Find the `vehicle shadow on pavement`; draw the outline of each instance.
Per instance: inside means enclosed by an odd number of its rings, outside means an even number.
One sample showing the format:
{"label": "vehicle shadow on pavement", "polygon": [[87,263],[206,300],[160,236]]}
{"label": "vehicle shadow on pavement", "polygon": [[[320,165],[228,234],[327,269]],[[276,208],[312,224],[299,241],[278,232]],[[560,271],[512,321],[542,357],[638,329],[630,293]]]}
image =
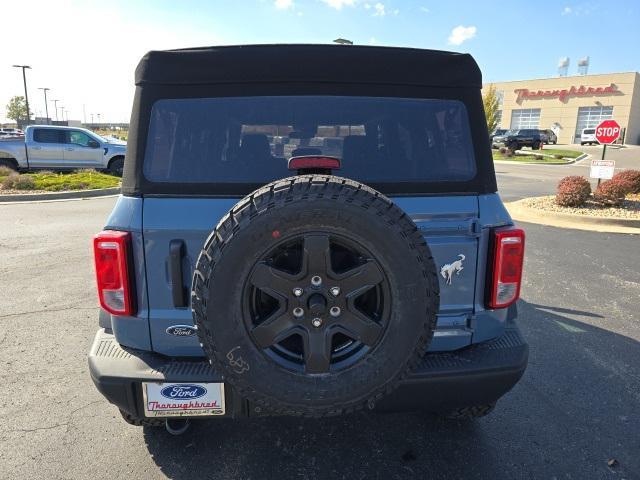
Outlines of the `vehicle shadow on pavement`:
{"label": "vehicle shadow on pavement", "polygon": [[[153,459],[167,477],[176,479],[223,478],[259,479],[284,478],[338,479],[375,478],[546,478],[566,476],[576,478],[636,478],[632,472],[640,472],[640,459],[635,455],[640,449],[640,420],[637,414],[640,407],[639,342],[575,319],[580,316],[596,324],[601,315],[562,307],[537,305],[519,301],[519,323],[530,345],[530,365],[521,382],[499,402],[495,412],[487,417],[466,423],[442,420],[424,413],[385,414],[363,413],[330,419],[268,418],[195,422],[191,431],[181,437],[172,437],[162,429],[145,429],[144,439]],[[617,460],[611,467],[606,462],[612,459]]]}

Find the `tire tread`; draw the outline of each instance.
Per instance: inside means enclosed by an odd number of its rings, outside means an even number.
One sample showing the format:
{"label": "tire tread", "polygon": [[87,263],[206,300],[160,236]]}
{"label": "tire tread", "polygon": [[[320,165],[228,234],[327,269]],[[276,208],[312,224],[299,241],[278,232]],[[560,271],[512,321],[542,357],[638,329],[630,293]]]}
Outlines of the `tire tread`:
{"label": "tire tread", "polygon": [[[417,364],[424,355],[431,341],[436,325],[436,314],[439,303],[439,286],[436,269],[426,267],[433,264],[433,258],[422,234],[410,217],[385,195],[361,183],[345,178],[327,175],[302,175],[275,181],[256,190],[238,202],[218,223],[206,242],[197,262],[192,285],[192,313],[198,329],[198,336],[209,359],[224,373],[224,381],[230,383],[240,395],[260,406],[264,413],[312,417],[322,417],[350,413],[367,407],[372,408],[378,400],[395,389]],[[313,201],[319,199],[329,199],[358,206],[364,210],[375,209],[377,215],[383,218],[391,230],[404,239],[422,268],[427,285],[424,295],[430,300],[429,307],[425,313],[421,333],[417,337],[413,353],[403,369],[386,383],[367,395],[344,404],[335,404],[321,407],[284,404],[280,401],[261,394],[232,372],[222,360],[224,356],[217,348],[214,334],[206,325],[207,296],[216,262],[236,233],[247,226],[257,216],[264,212],[295,201]]]}

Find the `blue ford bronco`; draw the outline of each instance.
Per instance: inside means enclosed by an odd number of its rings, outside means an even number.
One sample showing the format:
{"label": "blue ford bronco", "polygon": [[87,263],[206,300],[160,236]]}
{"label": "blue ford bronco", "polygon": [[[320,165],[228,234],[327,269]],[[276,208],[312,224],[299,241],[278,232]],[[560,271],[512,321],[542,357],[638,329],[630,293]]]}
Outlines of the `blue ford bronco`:
{"label": "blue ford bronco", "polygon": [[149,52],[136,68],[136,88],[121,195],[93,246],[100,304],[99,329],[89,353],[90,374],[99,391],[134,425],[165,425],[172,434],[184,432],[190,418],[277,415],[324,417],[365,409],[377,411],[427,411],[458,419],[485,416],[517,382],[527,366],[528,348],[515,323],[524,251],[524,232],[515,226],[499,198],[481,97],[481,73],[471,55],[419,49],[326,45],[261,45],[200,48]]}

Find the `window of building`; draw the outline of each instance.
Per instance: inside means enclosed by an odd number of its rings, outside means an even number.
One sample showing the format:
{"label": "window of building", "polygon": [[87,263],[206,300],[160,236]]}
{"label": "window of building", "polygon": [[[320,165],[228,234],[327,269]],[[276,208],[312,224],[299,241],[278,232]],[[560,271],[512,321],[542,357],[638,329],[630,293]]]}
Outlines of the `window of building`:
{"label": "window of building", "polygon": [[510,128],[514,130],[521,129],[535,129],[539,128],[540,118],[540,113],[541,109],[537,108],[538,109],[516,109],[512,111],[511,121]]}
{"label": "window of building", "polygon": [[575,134],[575,141],[579,142],[581,137],[582,129],[589,128],[595,127],[603,120],[609,119],[613,118],[613,106],[591,106],[589,107],[579,107],[578,112]]}
{"label": "window of building", "polygon": [[498,109],[496,113],[497,124],[497,128],[502,128],[502,111],[504,100],[504,91],[496,91],[497,102],[498,104]]}

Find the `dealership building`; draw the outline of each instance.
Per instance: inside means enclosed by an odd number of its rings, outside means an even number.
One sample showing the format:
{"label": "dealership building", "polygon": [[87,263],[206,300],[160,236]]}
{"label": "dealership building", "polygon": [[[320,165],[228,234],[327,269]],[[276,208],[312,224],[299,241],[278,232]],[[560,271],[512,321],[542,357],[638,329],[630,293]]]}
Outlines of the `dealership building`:
{"label": "dealership building", "polygon": [[550,129],[557,133],[558,143],[579,143],[582,129],[596,126],[604,119],[615,119],[623,129],[622,137],[625,144],[640,144],[640,74],[636,72],[570,76],[551,78],[491,83],[484,85],[485,89],[490,85],[494,87],[498,95],[500,106],[500,119],[499,128],[512,129]]}

